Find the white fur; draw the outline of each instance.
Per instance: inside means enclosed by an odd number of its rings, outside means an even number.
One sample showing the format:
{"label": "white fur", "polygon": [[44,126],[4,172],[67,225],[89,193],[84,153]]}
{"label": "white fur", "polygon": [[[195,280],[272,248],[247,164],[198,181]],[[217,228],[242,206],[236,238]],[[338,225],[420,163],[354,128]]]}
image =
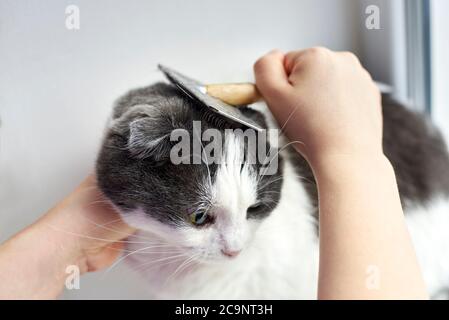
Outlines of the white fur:
{"label": "white fur", "polygon": [[246,216],[247,208],[256,203],[257,197],[257,177],[254,172],[251,172],[251,167],[245,164],[242,169],[240,164],[244,163],[243,155],[241,148],[242,143],[237,136],[231,134],[226,141],[224,157],[216,175],[216,180],[213,186],[213,199],[217,212],[216,223],[220,233],[223,243],[223,249],[227,251],[241,251],[246,245],[255,226],[246,220]]}
{"label": "white fur", "polygon": [[[238,257],[217,262],[206,262],[194,263],[180,272],[181,266],[188,258],[181,258],[170,263],[169,255],[173,255],[173,251],[166,248],[145,253],[140,252],[130,256],[132,267],[139,269],[139,265],[149,268],[143,273],[148,282],[149,297],[162,299],[166,298],[177,299],[263,299],[276,298],[285,299],[289,298],[296,299],[314,298],[316,294],[318,263],[318,247],[315,228],[310,212],[311,208],[304,190],[296,178],[293,167],[287,161],[284,171],[286,177],[280,203],[270,216],[261,222],[260,226],[255,232],[254,237]],[[137,235],[140,239],[147,238],[152,243],[157,240],[151,232],[139,231]],[[144,244],[135,244],[128,247],[132,250],[140,250]],[[227,189],[226,194],[235,194],[234,190]],[[230,203],[236,199],[230,199]],[[145,225],[152,223],[148,221]]]}
{"label": "white fur", "polygon": [[427,207],[417,207],[407,212],[406,219],[409,230],[416,252],[429,292],[434,296],[438,296],[441,294],[446,294],[449,289],[449,199],[436,199]]}

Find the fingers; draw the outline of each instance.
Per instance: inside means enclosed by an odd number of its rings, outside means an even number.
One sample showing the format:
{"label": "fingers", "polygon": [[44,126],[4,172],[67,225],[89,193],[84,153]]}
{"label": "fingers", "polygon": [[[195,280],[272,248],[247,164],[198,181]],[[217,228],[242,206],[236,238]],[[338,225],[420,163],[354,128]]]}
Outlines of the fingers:
{"label": "fingers", "polygon": [[257,87],[267,101],[278,99],[283,97],[291,88],[284,65],[284,54],[278,50],[273,50],[259,59],[254,65],[254,70]]}
{"label": "fingers", "polygon": [[[264,96],[266,98],[274,93],[287,91],[293,83],[302,66],[307,66],[312,61],[312,63],[319,63],[330,58],[335,53],[328,49],[323,47],[315,47],[303,50],[294,51],[284,54],[278,50],[274,50],[262,57],[255,63],[254,68],[256,79],[256,83],[259,89]],[[354,58],[354,54],[345,53],[349,57]]]}
{"label": "fingers", "polygon": [[289,75],[293,72],[294,68],[298,65],[301,58],[302,57],[306,54],[307,54],[307,50],[300,50],[298,51],[293,51],[289,52],[285,55],[284,66],[285,64],[285,69],[288,75]]}

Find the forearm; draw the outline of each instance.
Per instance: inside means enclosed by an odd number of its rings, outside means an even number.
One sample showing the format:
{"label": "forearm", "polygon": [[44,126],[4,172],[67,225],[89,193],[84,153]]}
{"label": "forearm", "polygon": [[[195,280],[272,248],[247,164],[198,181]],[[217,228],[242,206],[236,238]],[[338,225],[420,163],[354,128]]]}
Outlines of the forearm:
{"label": "forearm", "polygon": [[406,226],[401,206],[393,169],[387,159],[382,156],[372,158],[354,159],[348,156],[325,158],[314,166],[320,195],[327,195],[320,198],[320,261],[318,297],[322,299],[349,299],[353,298],[364,299],[402,299],[427,298],[425,287]]}

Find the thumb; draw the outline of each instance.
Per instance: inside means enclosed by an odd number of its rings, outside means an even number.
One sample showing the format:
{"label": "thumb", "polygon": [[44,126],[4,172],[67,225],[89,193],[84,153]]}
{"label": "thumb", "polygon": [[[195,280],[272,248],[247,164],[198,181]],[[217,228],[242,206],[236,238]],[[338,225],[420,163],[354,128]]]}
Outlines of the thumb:
{"label": "thumb", "polygon": [[258,59],[254,65],[254,70],[257,88],[268,103],[276,101],[283,100],[288,93],[290,92],[291,88],[284,65],[284,60],[285,56],[280,50],[273,50]]}

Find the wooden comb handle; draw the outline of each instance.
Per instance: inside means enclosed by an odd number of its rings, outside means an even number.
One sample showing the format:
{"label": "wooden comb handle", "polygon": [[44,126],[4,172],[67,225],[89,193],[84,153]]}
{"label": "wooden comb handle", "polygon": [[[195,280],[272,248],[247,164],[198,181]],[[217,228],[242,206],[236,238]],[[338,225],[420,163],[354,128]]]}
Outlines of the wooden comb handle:
{"label": "wooden comb handle", "polygon": [[260,100],[261,96],[257,89],[255,85],[251,83],[231,83],[227,84],[212,84],[206,85],[206,93],[228,104],[235,106],[239,106],[251,104]]}

